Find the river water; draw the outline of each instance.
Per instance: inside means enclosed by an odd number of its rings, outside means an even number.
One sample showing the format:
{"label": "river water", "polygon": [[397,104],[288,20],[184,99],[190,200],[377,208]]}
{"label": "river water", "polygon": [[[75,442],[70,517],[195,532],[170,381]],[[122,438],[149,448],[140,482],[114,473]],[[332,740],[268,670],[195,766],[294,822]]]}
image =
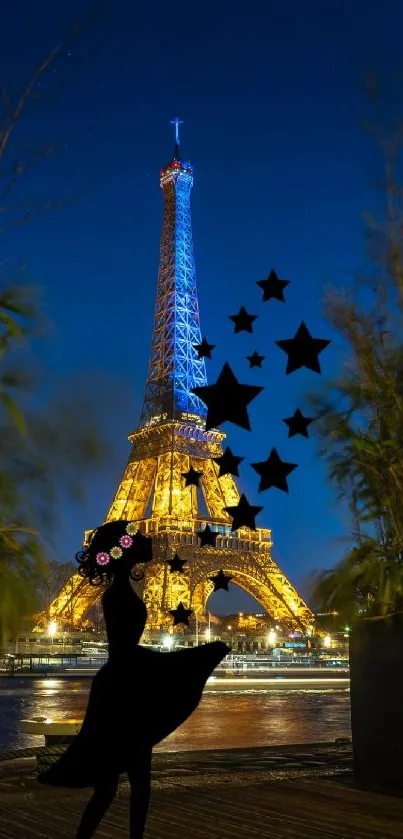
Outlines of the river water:
{"label": "river water", "polygon": [[[349,692],[347,688],[314,689],[306,685],[298,688],[253,692],[207,693],[194,713],[184,724],[157,747],[155,751],[178,751],[235,748],[273,745],[310,743],[350,736],[350,719]],[[19,720],[41,716],[56,720],[71,718],[82,718],[86,707],[91,681],[87,679],[46,679],[0,679],[0,751],[44,744],[43,737],[22,734],[19,730]]]}

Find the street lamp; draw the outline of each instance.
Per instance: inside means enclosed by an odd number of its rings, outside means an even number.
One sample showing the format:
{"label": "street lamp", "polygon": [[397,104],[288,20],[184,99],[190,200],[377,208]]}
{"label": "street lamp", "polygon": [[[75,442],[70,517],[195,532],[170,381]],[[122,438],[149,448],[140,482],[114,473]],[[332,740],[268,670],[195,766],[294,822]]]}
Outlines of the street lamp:
{"label": "street lamp", "polygon": [[174,640],[172,636],[170,635],[168,635],[164,637],[163,642],[163,647],[167,649],[172,649],[172,648],[174,644]]}
{"label": "street lamp", "polygon": [[272,628],[269,632],[268,637],[268,642],[269,646],[274,647],[274,644],[275,646],[277,636],[275,631]]}
{"label": "street lamp", "polygon": [[199,642],[199,625],[197,611],[195,614],[195,619],[196,637],[196,646],[198,646]]}
{"label": "street lamp", "polygon": [[326,636],[325,637],[323,642],[326,649],[331,647],[332,640],[330,636],[328,635]]}
{"label": "street lamp", "polygon": [[48,629],[48,634],[51,639],[51,643],[52,653],[53,655],[53,640],[55,635],[57,631],[57,623],[54,619],[49,622]]}
{"label": "street lamp", "polygon": [[211,614],[209,611],[208,616],[208,627],[206,630],[205,636],[208,641],[212,640],[211,639]]}

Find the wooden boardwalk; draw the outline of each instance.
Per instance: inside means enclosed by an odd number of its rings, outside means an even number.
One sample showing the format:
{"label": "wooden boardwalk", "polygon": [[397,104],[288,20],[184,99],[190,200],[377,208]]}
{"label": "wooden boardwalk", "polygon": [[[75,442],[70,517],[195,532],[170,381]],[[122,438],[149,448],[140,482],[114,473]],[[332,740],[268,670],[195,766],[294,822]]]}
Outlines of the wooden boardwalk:
{"label": "wooden boardwalk", "polygon": [[[256,780],[255,773],[250,778],[229,776],[217,784],[204,781],[190,789],[186,780],[170,788],[154,787],[145,839],[249,839],[342,839],[400,839],[403,835],[403,799],[364,792],[354,789],[349,778],[309,778],[300,776],[290,780]],[[0,839],[73,839],[81,813],[89,792],[77,794],[59,790],[50,794],[47,790],[32,787],[9,796],[0,794]],[[128,839],[128,800],[124,787],[96,834],[99,839]]]}

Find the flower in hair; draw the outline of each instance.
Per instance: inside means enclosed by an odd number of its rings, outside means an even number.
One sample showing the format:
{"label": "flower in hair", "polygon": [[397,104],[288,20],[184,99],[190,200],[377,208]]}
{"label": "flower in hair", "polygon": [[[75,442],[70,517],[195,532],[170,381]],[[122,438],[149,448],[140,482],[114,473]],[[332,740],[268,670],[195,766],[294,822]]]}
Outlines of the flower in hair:
{"label": "flower in hair", "polygon": [[113,547],[110,551],[110,556],[114,559],[119,559],[122,555],[123,552],[121,548],[117,546],[115,547]]}
{"label": "flower in hair", "polygon": [[126,533],[130,535],[130,536],[134,536],[138,531],[138,528],[134,522],[129,522],[126,527]]}
{"label": "flower in hair", "polygon": [[98,552],[96,556],[96,560],[97,564],[102,566],[107,565],[110,561],[110,557],[108,553],[106,552]]}
{"label": "flower in hair", "polygon": [[126,549],[131,547],[133,543],[133,538],[129,535],[124,535],[120,537],[119,543],[122,548]]}

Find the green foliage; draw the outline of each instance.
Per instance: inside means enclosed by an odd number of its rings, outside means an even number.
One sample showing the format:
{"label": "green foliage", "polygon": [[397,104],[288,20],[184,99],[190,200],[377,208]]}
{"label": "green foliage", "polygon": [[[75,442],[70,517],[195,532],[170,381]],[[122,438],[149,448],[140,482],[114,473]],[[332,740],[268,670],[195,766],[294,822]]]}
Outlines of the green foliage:
{"label": "green foliage", "polygon": [[326,463],[329,479],[337,489],[338,499],[348,503],[352,521],[351,546],[337,568],[314,574],[313,598],[318,608],[338,611],[350,621],[360,616],[378,616],[400,611],[403,607],[403,284],[401,191],[396,186],[394,160],[388,152],[386,163],[386,209],[382,224],[372,223],[367,235],[370,259],[369,268],[359,279],[354,290],[329,290],[325,300],[325,316],[340,339],[340,361],[338,374],[310,398],[310,409],[315,412],[320,455]]}
{"label": "green foliage", "polygon": [[91,399],[90,391],[85,392],[73,381],[68,388],[64,383],[48,396],[40,399],[34,394],[44,387],[30,354],[31,338],[40,328],[42,321],[40,310],[33,305],[34,295],[31,289],[9,288],[0,297],[0,310],[8,316],[0,319],[0,395],[0,644],[6,636],[15,634],[22,618],[38,611],[41,607],[44,579],[50,574],[45,542],[56,529],[62,502],[68,500],[82,501],[85,497],[84,489],[87,476],[104,465],[109,453]]}
{"label": "green foliage", "polygon": [[[69,390],[63,385],[48,396],[39,398],[38,394],[44,393],[44,378],[39,375],[32,353],[34,346],[32,339],[42,334],[45,322],[35,289],[11,275],[8,259],[0,263],[0,645],[6,635],[17,631],[21,618],[36,611],[41,601],[40,590],[49,568],[46,564],[45,539],[56,522],[61,499],[83,499],[86,476],[105,462],[108,452],[91,400],[91,395],[72,385]],[[66,147],[64,143],[45,143],[40,150],[27,142],[16,146],[12,143],[15,131],[28,104],[33,104],[40,81],[53,82],[52,65],[66,47],[79,36],[88,33],[99,18],[101,10],[99,4],[91,4],[81,17],[39,63],[25,85],[18,80],[18,68],[11,81],[18,81],[15,95],[3,86],[3,105],[0,109],[0,158],[2,165],[0,176],[0,234],[48,212],[72,200],[49,200],[34,202],[28,210],[15,199],[15,191],[21,177],[34,166]]]}
{"label": "green foliage", "polygon": [[[38,607],[37,587],[41,578],[45,571],[45,564],[39,541],[35,532],[30,532],[27,522],[14,521],[13,523],[0,522],[0,642],[4,641],[8,636],[14,636],[19,628],[22,617],[34,613]],[[11,509],[8,516],[13,519]]]}
{"label": "green foliage", "polygon": [[401,559],[392,553],[387,553],[376,538],[364,538],[357,546],[350,549],[340,563],[334,568],[314,573],[311,579],[313,607],[318,610],[335,611],[343,623],[350,623],[360,617],[373,617],[386,615],[403,610],[403,571]]}

